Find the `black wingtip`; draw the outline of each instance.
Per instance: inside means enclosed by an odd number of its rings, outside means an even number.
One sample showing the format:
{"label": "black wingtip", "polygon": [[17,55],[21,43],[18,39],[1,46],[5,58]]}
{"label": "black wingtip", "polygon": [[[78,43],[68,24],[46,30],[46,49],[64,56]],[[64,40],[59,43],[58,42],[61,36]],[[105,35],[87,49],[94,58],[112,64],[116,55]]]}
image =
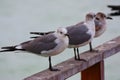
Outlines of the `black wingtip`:
{"label": "black wingtip", "polygon": [[9,46],[5,47],[1,47],[1,49],[5,49],[0,51],[1,52],[3,52],[14,51],[16,50],[15,46]]}
{"label": "black wingtip", "polygon": [[120,5],[108,5],[107,7],[112,9],[113,10],[120,10]]}
{"label": "black wingtip", "polygon": [[40,32],[30,32],[30,34],[42,35],[40,33]]}
{"label": "black wingtip", "polygon": [[1,50],[0,52],[9,52],[13,50],[11,50]]}
{"label": "black wingtip", "polygon": [[38,38],[38,36],[33,36],[35,37],[29,37],[32,38]]}
{"label": "black wingtip", "polygon": [[47,32],[30,32],[30,34],[42,35],[45,35],[56,32],[54,31],[51,31]]}
{"label": "black wingtip", "polygon": [[117,11],[112,13],[108,14],[111,16],[120,16],[120,10],[118,13]]}
{"label": "black wingtip", "polygon": [[114,12],[109,13],[110,16],[120,16],[120,5],[108,5],[107,7],[111,9],[112,11],[116,11]]}
{"label": "black wingtip", "polygon": [[7,46],[5,47],[1,47],[1,49],[15,49],[15,46]]}
{"label": "black wingtip", "polygon": [[47,33],[41,32],[30,32],[30,34],[41,35],[45,35]]}

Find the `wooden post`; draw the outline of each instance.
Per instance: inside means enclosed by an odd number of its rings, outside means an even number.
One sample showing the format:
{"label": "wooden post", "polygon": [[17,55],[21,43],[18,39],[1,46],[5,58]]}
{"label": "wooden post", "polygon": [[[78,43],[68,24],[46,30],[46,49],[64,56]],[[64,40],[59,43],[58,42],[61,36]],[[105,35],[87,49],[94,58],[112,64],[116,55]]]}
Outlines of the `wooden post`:
{"label": "wooden post", "polygon": [[81,80],[104,80],[104,61],[103,60],[90,67],[86,69],[81,72]]}

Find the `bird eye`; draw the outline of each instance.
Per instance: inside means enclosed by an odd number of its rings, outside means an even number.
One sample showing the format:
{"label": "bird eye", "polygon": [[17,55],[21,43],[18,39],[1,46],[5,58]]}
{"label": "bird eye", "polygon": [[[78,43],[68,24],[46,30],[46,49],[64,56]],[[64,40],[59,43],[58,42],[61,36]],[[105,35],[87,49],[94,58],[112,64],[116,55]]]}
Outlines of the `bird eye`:
{"label": "bird eye", "polygon": [[61,31],[60,34],[63,34]]}
{"label": "bird eye", "polygon": [[96,20],[98,20],[100,19],[96,17]]}

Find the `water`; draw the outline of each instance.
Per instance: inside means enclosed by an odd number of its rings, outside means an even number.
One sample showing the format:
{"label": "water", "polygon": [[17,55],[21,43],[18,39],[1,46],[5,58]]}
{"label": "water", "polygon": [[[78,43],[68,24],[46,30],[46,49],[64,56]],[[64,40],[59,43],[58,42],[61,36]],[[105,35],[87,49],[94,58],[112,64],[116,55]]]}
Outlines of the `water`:
{"label": "water", "polygon": [[[34,36],[29,34],[30,31],[47,31],[54,30],[58,27],[71,25],[83,20],[84,20],[84,17],[87,12],[96,12],[101,11],[107,14],[111,10],[106,7],[109,4],[116,4],[116,5],[120,3],[120,0],[89,0],[91,1],[85,0],[51,0],[53,1],[47,0],[0,0],[0,38],[1,36],[0,43],[0,47],[10,45],[14,45],[22,42],[28,40],[30,36]],[[35,54],[30,54],[21,52],[17,53],[10,52],[8,53],[0,54],[0,80],[20,80],[26,77],[43,70],[47,68],[48,68],[48,59],[43,57],[34,55]],[[120,68],[119,58],[120,54],[117,54],[105,60],[105,79],[108,80],[120,80],[119,73],[120,75],[120,71],[119,66]],[[120,35],[120,26],[119,28],[120,22],[120,17],[114,17],[113,21],[108,20],[108,28],[105,34],[101,36],[101,37],[94,40],[94,46],[97,46],[111,39]],[[62,53],[54,57],[52,57],[52,60],[53,64],[56,64],[66,60],[69,58],[73,57],[73,54],[71,49],[67,49]],[[79,80],[80,76],[79,74],[76,75],[66,80]],[[82,53],[83,51],[88,50],[88,46],[85,46],[79,49]]]}

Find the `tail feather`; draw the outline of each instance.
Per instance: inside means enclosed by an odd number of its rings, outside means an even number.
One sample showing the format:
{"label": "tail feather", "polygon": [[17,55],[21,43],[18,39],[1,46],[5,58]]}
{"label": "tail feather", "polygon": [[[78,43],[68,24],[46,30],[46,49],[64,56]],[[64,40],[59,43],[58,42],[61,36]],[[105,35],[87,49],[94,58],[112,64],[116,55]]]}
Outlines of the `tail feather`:
{"label": "tail feather", "polygon": [[42,35],[45,35],[56,32],[54,31],[51,31],[47,32],[30,32],[30,34]]}
{"label": "tail feather", "polygon": [[1,49],[12,49],[16,47],[14,46],[9,46],[5,47],[1,47]]}
{"label": "tail feather", "polygon": [[33,37],[29,37],[32,38],[38,38],[40,36],[35,36]]}
{"label": "tail feather", "polygon": [[6,50],[1,50],[0,52],[4,52],[13,51],[17,50],[15,47],[17,46],[8,46],[6,47],[1,47],[1,49],[5,49]]}
{"label": "tail feather", "polygon": [[1,50],[0,52],[8,52],[13,50]]}
{"label": "tail feather", "polygon": [[42,35],[41,34],[41,32],[30,32],[30,34]]}

